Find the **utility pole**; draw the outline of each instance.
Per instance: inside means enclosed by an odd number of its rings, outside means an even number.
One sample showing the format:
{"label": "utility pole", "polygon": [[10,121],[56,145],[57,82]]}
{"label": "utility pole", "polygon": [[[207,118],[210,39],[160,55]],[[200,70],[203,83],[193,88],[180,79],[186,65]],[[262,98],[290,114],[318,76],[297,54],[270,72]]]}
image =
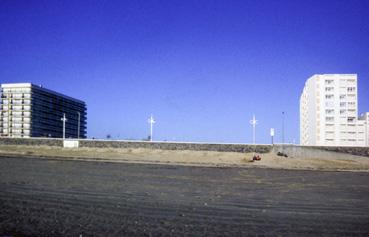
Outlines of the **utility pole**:
{"label": "utility pole", "polygon": [[63,114],[63,118],[61,118],[61,121],[63,121],[63,140],[65,140],[65,124],[67,120],[64,112]]}
{"label": "utility pole", "polygon": [[284,153],[284,123],[285,117],[285,113],[283,110],[282,115],[282,153]]}
{"label": "utility pole", "polygon": [[148,120],[149,125],[150,123],[150,141],[154,140],[153,139],[153,124],[156,123],[156,122],[153,117],[152,114]]}
{"label": "utility pole", "polygon": [[271,140],[271,144],[274,145],[274,138],[275,132],[274,128],[271,128],[270,130]]}
{"label": "utility pole", "polygon": [[7,103],[8,101],[8,112],[7,110],[8,114],[8,121],[7,132],[8,130],[7,136],[10,137],[10,123],[11,125],[10,118],[10,104],[11,104],[9,92],[8,92],[7,96],[8,100]]}
{"label": "utility pole", "polygon": [[284,144],[284,121],[285,117],[284,119],[285,115],[285,112],[282,112],[282,144]]}
{"label": "utility pole", "polygon": [[80,113],[78,110],[77,114],[78,112],[78,130],[77,137],[79,140],[80,136]]}
{"label": "utility pole", "polygon": [[255,120],[255,116],[254,114],[252,120],[250,120],[250,124],[252,125],[253,129],[253,139],[254,151],[253,156],[255,156],[256,147],[255,138],[256,137],[255,133],[255,129],[257,122],[256,118]]}

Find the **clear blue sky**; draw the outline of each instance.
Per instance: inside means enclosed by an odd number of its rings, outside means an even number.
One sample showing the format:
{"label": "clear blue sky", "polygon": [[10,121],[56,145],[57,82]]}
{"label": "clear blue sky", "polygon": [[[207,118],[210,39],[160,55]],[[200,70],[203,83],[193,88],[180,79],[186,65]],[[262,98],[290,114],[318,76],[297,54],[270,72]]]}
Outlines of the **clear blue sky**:
{"label": "clear blue sky", "polygon": [[281,140],[281,112],[286,111],[286,141],[299,141],[299,97],[306,79],[314,74],[327,73],[357,73],[359,78],[359,112],[369,111],[369,1],[342,0],[324,1],[245,1],[102,1],[0,1],[0,83],[31,82],[86,101],[88,108],[88,137],[104,138],[108,134],[117,139],[140,139],[148,136],[147,119],[152,112],[158,123],[154,127],[154,139],[169,140],[248,143],[252,141],[252,131],[249,122],[254,112],[259,122],[257,129],[257,143],[270,143],[269,128],[276,128],[276,142]]}

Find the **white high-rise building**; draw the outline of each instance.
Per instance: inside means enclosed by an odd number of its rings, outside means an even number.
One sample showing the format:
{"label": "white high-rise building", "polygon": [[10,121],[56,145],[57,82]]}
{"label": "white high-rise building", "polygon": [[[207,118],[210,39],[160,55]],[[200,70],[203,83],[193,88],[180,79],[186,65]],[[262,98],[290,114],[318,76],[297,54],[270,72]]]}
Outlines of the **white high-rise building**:
{"label": "white high-rise building", "polygon": [[[86,138],[87,111],[85,102],[67,96],[30,83],[15,83],[13,84],[1,84],[0,89],[0,137],[13,137],[17,138],[42,137],[52,137],[61,138],[64,134],[69,138]],[[64,127],[61,120],[65,115],[68,120]],[[65,128],[65,134],[63,131]]]}
{"label": "white high-rise building", "polygon": [[323,74],[321,75],[314,75],[307,80],[300,99],[300,141],[301,145],[321,146],[363,146],[367,145],[367,132],[365,120],[358,120],[358,105],[357,78],[357,74]]}
{"label": "white high-rise building", "polygon": [[368,146],[369,146],[369,112],[367,112],[360,115],[359,120],[364,121],[365,127],[365,145]]}

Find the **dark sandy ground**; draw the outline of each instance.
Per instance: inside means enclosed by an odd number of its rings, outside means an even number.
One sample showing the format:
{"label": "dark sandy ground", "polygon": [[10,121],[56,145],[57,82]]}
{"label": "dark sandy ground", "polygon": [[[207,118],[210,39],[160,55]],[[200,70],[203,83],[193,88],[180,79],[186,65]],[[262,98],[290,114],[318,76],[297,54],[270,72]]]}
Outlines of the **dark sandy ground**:
{"label": "dark sandy ground", "polygon": [[142,148],[80,148],[76,149],[47,146],[32,146],[10,145],[0,145],[0,157],[28,157],[68,160],[96,161],[124,163],[157,164],[164,164],[192,166],[217,167],[238,167],[242,168],[249,167],[258,167],[280,169],[316,170],[335,171],[365,171],[369,172],[369,157],[357,156],[346,154],[334,153],[338,156],[303,158],[299,157],[289,158],[278,156],[272,152],[260,154],[262,158],[261,161],[251,162],[253,153],[227,152],[203,151],[177,150],[166,150]]}
{"label": "dark sandy ground", "polygon": [[271,169],[262,168],[194,167],[167,165],[112,163],[85,161],[72,161],[1,157],[0,162],[0,236],[249,236],[369,236],[369,172],[333,172]]}

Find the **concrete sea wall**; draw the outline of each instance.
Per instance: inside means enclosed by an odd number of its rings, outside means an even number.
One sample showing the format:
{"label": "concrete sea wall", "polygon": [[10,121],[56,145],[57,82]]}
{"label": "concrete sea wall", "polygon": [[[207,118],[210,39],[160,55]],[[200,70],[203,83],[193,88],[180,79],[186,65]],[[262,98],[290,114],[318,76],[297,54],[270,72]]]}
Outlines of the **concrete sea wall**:
{"label": "concrete sea wall", "polygon": [[369,157],[369,147],[337,147],[329,146],[325,147],[321,146],[307,146],[285,145],[275,145],[273,148],[273,152],[276,153],[281,152],[286,154],[292,158],[296,157],[301,158],[326,158],[345,159],[348,155],[361,156]]}
{"label": "concrete sea wall", "polygon": [[[369,147],[325,147],[286,145],[261,145],[239,144],[205,143],[166,142],[129,141],[90,140],[82,139],[79,142],[79,147],[92,148],[144,148],[151,149],[174,150],[210,151],[225,152],[232,152],[249,153],[255,151],[262,154],[272,152],[276,153],[281,152],[287,154],[289,158],[337,158],[345,159],[349,155],[362,156],[369,157]],[[0,138],[0,145],[15,145],[38,146],[48,146],[63,147],[63,139],[37,138]]]}
{"label": "concrete sea wall", "polygon": [[38,138],[0,138],[0,145],[17,145],[36,146],[55,146],[62,147],[63,145],[63,140],[61,139]]}
{"label": "concrete sea wall", "polygon": [[104,141],[84,140],[80,140],[80,147],[90,147],[113,148],[146,148],[151,149],[174,150],[181,150],[204,151],[231,152],[239,152],[244,153],[253,152],[255,148],[257,153],[266,153],[271,152],[273,146],[269,145],[258,145],[254,147],[253,145],[239,144],[223,144],[201,143],[187,143],[165,142],[147,142],[117,141]]}
{"label": "concrete sea wall", "polygon": [[[245,153],[254,152],[254,148],[257,153],[268,153],[272,151],[272,145],[262,145],[234,144],[199,143],[163,142],[132,141],[119,141],[97,140],[90,140],[80,139],[79,142],[79,147],[92,148],[144,148],[151,149],[174,150],[208,151],[227,152],[238,152]],[[41,146],[54,146],[63,147],[63,139],[33,138],[0,138],[0,145],[18,145]]]}

